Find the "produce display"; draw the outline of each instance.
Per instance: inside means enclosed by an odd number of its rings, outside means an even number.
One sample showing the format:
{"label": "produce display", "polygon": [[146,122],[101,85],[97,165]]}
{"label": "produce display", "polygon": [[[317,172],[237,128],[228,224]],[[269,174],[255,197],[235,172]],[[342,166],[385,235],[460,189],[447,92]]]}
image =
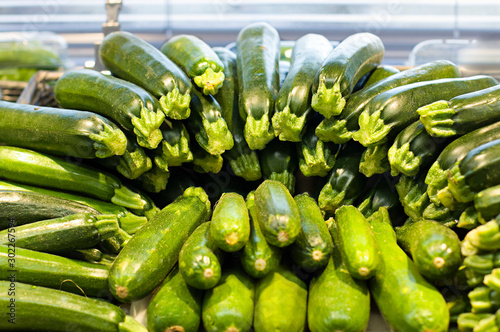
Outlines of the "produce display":
{"label": "produce display", "polygon": [[[159,49],[131,33],[119,31],[106,35],[98,52],[109,73],[82,69],[67,70],[55,84],[54,95],[59,108],[0,101],[0,284],[1,330],[158,332],[221,331],[232,332],[255,331],[366,331],[373,311],[378,311],[392,331],[407,332],[500,332],[500,113],[500,84],[491,76],[464,77],[453,62],[441,60],[402,70],[383,64],[383,40],[370,33],[355,33],[335,46],[320,34],[306,34],[294,42],[290,57],[283,58],[279,32],[266,22],[255,22],[243,28],[238,35],[234,48],[211,47],[195,35],[172,36]],[[146,307],[140,314],[133,310],[140,302]]]}

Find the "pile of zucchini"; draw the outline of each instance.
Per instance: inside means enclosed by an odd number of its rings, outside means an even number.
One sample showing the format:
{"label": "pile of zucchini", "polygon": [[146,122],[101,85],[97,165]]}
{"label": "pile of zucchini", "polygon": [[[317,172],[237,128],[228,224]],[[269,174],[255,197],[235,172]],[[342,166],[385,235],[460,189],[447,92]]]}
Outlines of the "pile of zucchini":
{"label": "pile of zucchini", "polygon": [[[194,35],[173,36],[159,49],[129,32],[114,32],[105,37],[98,51],[108,73],[82,69],[67,71],[56,83],[54,92],[59,108],[0,102],[0,306],[8,313],[0,322],[0,330],[165,331],[366,331],[372,308],[378,308],[388,326],[397,331],[500,331],[500,172],[500,85],[494,78],[481,75],[463,78],[458,67],[447,60],[435,61],[402,71],[382,63],[385,49],[379,37],[369,33],[354,33],[336,46],[319,34],[307,34],[295,42],[290,59],[282,56],[279,33],[269,23],[255,22],[241,29],[234,48],[211,47]],[[139,303],[146,304],[143,313],[134,312]]]}

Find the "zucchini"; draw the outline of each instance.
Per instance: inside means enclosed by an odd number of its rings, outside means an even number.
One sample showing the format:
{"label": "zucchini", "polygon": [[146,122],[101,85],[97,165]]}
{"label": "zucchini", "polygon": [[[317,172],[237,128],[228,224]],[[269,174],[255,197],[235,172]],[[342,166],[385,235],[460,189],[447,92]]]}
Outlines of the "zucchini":
{"label": "zucchini", "polygon": [[460,331],[469,332],[473,332],[473,330],[479,323],[482,319],[488,318],[492,316],[490,313],[478,313],[466,312],[468,313],[463,313],[458,316],[457,324],[458,326]]}
{"label": "zucchini", "polygon": [[[348,272],[337,247],[333,247],[332,254],[328,261],[327,267],[312,279],[309,286],[307,322],[311,332],[333,331],[360,332],[365,331],[367,327],[370,315],[370,297],[366,281],[353,278]],[[335,235],[335,225],[330,218],[329,228],[332,235]]]}
{"label": "zucchini", "polygon": [[295,201],[289,191],[282,183],[272,180],[264,180],[255,191],[255,204],[256,214],[260,228],[267,242],[278,247],[284,247],[293,243],[299,234],[301,229],[301,223],[299,210]]}
{"label": "zucchini", "polygon": [[118,178],[108,173],[102,172],[96,169],[67,161],[59,157],[55,157],[25,149],[6,146],[0,146],[0,177],[7,180],[16,181],[32,185],[77,192],[98,199],[111,202],[137,211],[141,213],[153,209],[152,202],[145,196],[133,191],[122,184]]}
{"label": "zucchini", "polygon": [[148,331],[155,332],[177,331],[194,332],[198,331],[201,320],[201,312],[203,297],[202,291],[187,285],[179,271],[177,265],[170,273],[153,296],[147,308],[147,323]]}
{"label": "zucchini", "polygon": [[255,206],[255,196],[253,191],[247,195],[246,202],[250,218],[250,236],[241,253],[241,264],[247,274],[255,278],[261,278],[277,267],[280,263],[282,255],[279,248],[268,244],[262,232],[257,218]]}
{"label": "zucchini", "polygon": [[255,150],[264,148],[266,144],[275,137],[271,122],[274,109],[275,100],[279,90],[279,76],[278,67],[280,52],[280,38],[276,29],[267,23],[263,22],[256,22],[246,26],[239,32],[236,43],[237,67],[237,72],[239,88],[239,113],[245,123],[244,130],[244,137],[250,149]]}
{"label": "zucchini", "polygon": [[232,135],[228,128],[227,124],[222,115],[220,106],[213,96],[209,95],[204,95],[199,91],[195,89],[191,103],[192,113],[190,117],[186,122],[187,128],[194,136],[199,145],[210,154],[215,155],[219,155],[233,147],[234,143]]}
{"label": "zucchini", "polygon": [[109,293],[107,285],[107,280],[110,268],[99,264],[84,262],[24,248],[18,246],[16,239],[10,243],[0,245],[0,280],[11,280],[13,276],[16,284],[19,282],[39,286],[63,290],[69,292],[85,296],[97,297],[109,300]]}
{"label": "zucchini", "polygon": [[290,67],[285,79],[281,86],[275,102],[275,112],[272,118],[272,125],[274,129],[274,133],[280,140],[285,141],[300,142],[304,131],[306,123],[311,114],[311,86],[313,85],[317,72],[326,58],[333,48],[328,39],[321,35],[315,34],[306,34],[297,40],[294,45],[290,61]]}
{"label": "zucchini", "polygon": [[359,171],[367,177],[371,177],[376,174],[382,174],[390,170],[390,164],[388,158],[388,151],[392,143],[389,141],[382,144],[374,146],[367,147],[363,153],[359,165]]}
{"label": "zucchini", "polygon": [[101,332],[147,332],[146,328],[140,325],[135,319],[128,315],[119,307],[105,301],[81,296],[58,290],[16,282],[13,288],[10,281],[0,281],[0,305],[4,308],[9,306],[9,319],[1,319],[0,324],[0,329],[6,331],[13,328],[23,330],[35,330],[39,331],[49,327],[53,331],[66,331],[70,329]]}
{"label": "zucchini", "polygon": [[389,65],[379,65],[369,76],[363,88],[365,88],[380,81],[384,79],[400,72],[401,71],[397,68]]}
{"label": "zucchini", "polygon": [[118,126],[104,117],[91,112],[72,110],[64,110],[57,108],[19,104],[0,100],[0,130],[2,134],[0,138],[0,144],[10,145],[37,150],[57,155],[87,159],[96,158],[104,158],[125,153],[127,142],[127,138]]}
{"label": "zucchini", "polygon": [[323,211],[334,212],[339,206],[352,204],[362,193],[366,179],[364,175],[359,172],[359,165],[363,150],[357,143],[353,142],[344,146],[337,156],[336,162],[329,175],[326,183],[321,190],[318,199],[318,204]]}
{"label": "zucchini", "polygon": [[174,36],[161,46],[161,52],[178,65],[194,82],[202,90],[205,95],[215,95],[224,82],[224,65],[210,46],[196,36],[186,34]]}
{"label": "zucchini", "polygon": [[332,141],[338,144],[342,144],[348,141],[352,138],[353,133],[359,129],[358,120],[359,116],[370,101],[372,99],[383,92],[401,86],[417,82],[427,81],[445,78],[456,78],[460,77],[460,71],[456,65],[446,60],[438,60],[408,69],[390,77],[382,80],[373,85],[352,94],[347,101],[343,111],[338,117],[332,117],[323,121],[319,125],[316,130],[316,134],[324,141]]}
{"label": "zucchini", "polygon": [[245,200],[242,196],[236,193],[229,192],[222,194],[214,208],[210,225],[210,233],[213,240],[218,248],[227,252],[232,252],[237,251],[243,248],[248,240],[250,235],[250,225],[248,212]]}
{"label": "zucchini", "polygon": [[341,254],[342,260],[352,277],[365,280],[371,278],[375,273],[379,263],[379,254],[374,235],[367,220],[357,208],[351,205],[345,205],[340,207],[335,211],[336,235],[334,239]]}
{"label": "zucchini", "polygon": [[320,209],[315,200],[305,193],[293,197],[299,210],[301,225],[301,230],[295,242],[290,245],[289,252],[292,259],[298,266],[308,271],[313,271],[325,266],[328,262],[333,248],[333,242]]}
{"label": "zucchini", "polygon": [[170,172],[166,171],[155,165],[152,169],[144,173],[139,177],[136,180],[140,187],[147,192],[152,193],[158,193],[166,189],[170,176]]}
{"label": "zucchini", "polygon": [[239,268],[234,268],[225,269],[218,284],[213,288],[206,291],[204,296],[202,312],[202,317],[204,330],[208,332],[217,331],[236,331],[243,332],[251,330],[254,312],[255,288],[255,284],[252,278],[247,275]]}
{"label": "zucchini", "polygon": [[162,139],[159,128],[164,120],[165,116],[161,110],[158,101],[146,91],[134,84],[124,80],[89,69],[80,69],[66,72],[57,80],[54,89],[54,96],[58,104],[63,108],[76,109],[94,112],[112,120],[126,130],[133,132],[137,138],[138,144],[149,149],[155,149]]}
{"label": "zucchini", "polygon": [[159,212],[130,239],[127,245],[121,250],[110,271],[109,282],[110,291],[120,301],[128,302],[145,297],[155,289],[164,279],[177,261],[178,254],[183,243],[199,224],[207,219],[210,208],[210,203],[206,194],[201,188],[190,187],[177,199]]}
{"label": "zucchini", "polygon": [[236,59],[236,54],[225,48],[218,47],[213,49],[224,65],[225,82],[215,97],[221,108],[222,116],[226,121],[227,125],[233,136],[234,143],[233,148],[225,152],[223,156],[229,161],[231,168],[235,175],[243,178],[247,181],[254,181],[260,179],[262,175],[257,153],[249,148],[244,136],[244,122],[239,114],[238,89],[238,83]]}
{"label": "zucchini", "polygon": [[163,158],[168,166],[180,166],[184,163],[192,162],[193,158],[192,152],[190,150],[190,139],[189,134],[183,122],[172,120],[170,121],[165,121],[160,128],[163,139],[160,144]]}
{"label": "zucchini", "polygon": [[429,280],[437,280],[451,277],[455,274],[462,263],[462,258],[460,248],[460,242],[456,233],[447,227],[435,221],[426,220],[416,222],[412,221],[406,222],[403,226],[396,228],[396,234],[398,243],[404,251],[410,254],[420,273]]}
{"label": "zucchini", "polygon": [[210,221],[198,226],[185,242],[179,254],[179,269],[184,279],[188,285],[200,289],[209,289],[215,287],[221,278],[221,252],[216,246],[210,233],[211,223]]}
{"label": "zucchini", "polygon": [[213,155],[209,153],[204,149],[195,141],[191,139],[191,148],[193,155],[193,161],[189,164],[194,171],[198,173],[212,173],[216,174],[220,172],[222,168],[224,161],[222,155],[218,154],[217,155]]}
{"label": "zucchini", "polygon": [[268,143],[265,148],[258,153],[263,176],[264,180],[272,180],[277,181],[286,186],[289,192],[293,195],[295,188],[296,179],[295,174],[297,167],[297,158],[296,149],[293,143],[275,139]]}
{"label": "zucchini", "polygon": [[394,330],[403,331],[447,331],[449,323],[449,312],[445,300],[435,287],[428,282],[419,272],[415,264],[397,244],[396,235],[392,227],[388,213],[386,208],[382,207],[370,217],[369,221],[376,239],[377,246],[379,250],[380,266],[376,271],[374,277],[368,281],[370,292],[385,320]]}
{"label": "zucchini", "polygon": [[122,31],[117,31],[107,35],[102,42],[99,48],[99,53],[100,59],[106,68],[110,70],[113,75],[135,84],[141,87],[158,99],[162,110],[165,114],[165,116],[174,119],[187,119],[190,115],[190,110],[189,106],[192,92],[192,85],[187,75],[159,50],[155,47],[144,40],[130,33]]}
{"label": "zucchini", "polygon": [[367,103],[358,120],[359,130],[353,133],[353,139],[359,142],[366,147],[380,144],[395,137],[400,131],[415,121],[419,119],[418,109],[431,103],[438,100],[452,98],[462,94],[479,90],[493,86],[499,83],[495,79],[489,76],[480,75],[462,78],[451,78],[439,79],[431,81],[413,83],[391,89],[381,93],[373,98]]}
{"label": "zucchini", "polygon": [[96,248],[92,248],[90,249],[82,249],[60,253],[59,252],[59,256],[65,257],[81,261],[84,261],[93,263],[97,263],[102,260],[105,254],[100,251],[100,250]]}
{"label": "zucchini", "polygon": [[316,75],[315,81],[312,87],[313,94],[311,102],[312,108],[327,118],[341,114],[346,102],[360,78],[372,71],[380,64],[384,55],[384,45],[379,37],[370,33],[356,33],[346,38],[327,56]]}
{"label": "zucchini", "polygon": [[0,231],[0,244],[7,244],[15,241],[16,248],[17,247],[44,252],[55,253],[79,249],[86,249],[94,247],[103,240],[116,234],[119,227],[116,216],[112,215],[96,215],[85,213],[87,214],[75,214],[63,217],[40,221],[20,226],[10,227],[6,230]]}
{"label": "zucchini", "polygon": [[474,206],[478,212],[479,216],[479,220],[487,221],[491,219],[496,217],[500,212],[500,184],[492,187],[485,189],[475,195],[474,200]]}
{"label": "zucchini", "polygon": [[459,136],[466,134],[474,130],[496,122],[500,120],[500,85],[496,85],[491,87],[457,96],[449,100],[440,100],[419,109],[420,120],[425,127],[425,130],[432,136],[442,137]]}

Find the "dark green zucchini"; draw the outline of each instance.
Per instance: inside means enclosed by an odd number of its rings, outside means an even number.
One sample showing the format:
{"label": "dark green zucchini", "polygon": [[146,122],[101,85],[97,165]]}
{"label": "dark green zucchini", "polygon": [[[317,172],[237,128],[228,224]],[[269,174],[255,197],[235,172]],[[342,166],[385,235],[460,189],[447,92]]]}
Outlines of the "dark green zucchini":
{"label": "dark green zucchini", "polygon": [[338,144],[342,144],[348,141],[352,138],[352,134],[359,129],[358,118],[371,99],[383,92],[401,86],[417,82],[434,80],[444,78],[451,78],[460,77],[460,71],[456,65],[446,60],[439,60],[408,69],[376,83],[351,95],[347,101],[343,111],[339,116],[324,120],[316,129],[316,133],[323,141],[332,141]]}
{"label": "dark green zucchini", "polygon": [[290,67],[285,79],[281,86],[275,102],[275,112],[272,118],[272,125],[274,129],[274,133],[281,141],[287,141],[300,142],[303,134],[306,123],[311,114],[311,86],[313,85],[317,72],[326,58],[333,48],[328,39],[321,35],[315,34],[306,34],[297,40],[294,45],[290,61]]}
{"label": "dark green zucchini", "polygon": [[461,78],[453,78],[439,79],[431,81],[414,83],[394,88],[381,93],[370,100],[366,105],[358,120],[359,130],[353,134],[353,139],[365,146],[379,145],[387,140],[394,138],[400,131],[415,121],[419,119],[418,109],[438,100],[445,99],[449,99],[462,94],[487,88],[499,84],[493,77],[482,75]]}
{"label": "dark green zucchini", "polygon": [[183,122],[174,120],[166,120],[160,128],[163,138],[158,148],[151,152],[154,157],[155,164],[166,172],[169,166],[180,166],[185,163],[193,161],[193,154],[190,148],[191,144],[190,140],[190,136]]}
{"label": "dark green zucchini", "polygon": [[152,169],[144,173],[135,180],[143,190],[150,193],[158,193],[166,189],[170,176],[170,172],[166,171],[155,165]]}
{"label": "dark green zucchini", "polygon": [[63,156],[88,159],[93,158],[104,158],[116,155],[121,155],[126,151],[127,138],[118,126],[103,116],[90,112],[74,110],[64,110],[57,108],[19,104],[6,101],[0,101],[0,130],[2,134],[0,138],[0,143],[36,150]]}
{"label": "dark green zucchini", "polygon": [[389,65],[379,65],[369,76],[363,88],[365,88],[380,81],[384,79],[400,72],[401,71],[397,68]]}
{"label": "dark green zucchini", "polygon": [[179,67],[162,53],[155,47],[144,40],[130,33],[123,31],[117,31],[107,35],[102,42],[99,48],[99,54],[101,61],[106,68],[110,70],[112,74],[137,85],[143,88],[159,100],[161,108],[167,117],[175,119],[187,119],[190,115],[190,111],[189,107],[192,91],[192,85],[189,79]]}
{"label": "dark green zucchini", "polygon": [[359,171],[367,177],[371,177],[376,174],[382,174],[390,170],[390,165],[388,159],[388,151],[392,143],[393,142],[388,141],[384,143],[379,145],[367,147],[362,154],[359,165]]}
{"label": "dark green zucchini", "polygon": [[222,116],[226,121],[227,125],[233,136],[234,144],[233,148],[225,152],[223,156],[229,161],[231,168],[235,175],[243,178],[248,181],[254,181],[260,179],[262,175],[257,153],[249,148],[244,136],[244,122],[239,113],[238,90],[238,83],[236,59],[236,54],[225,48],[218,47],[213,49],[224,65],[225,81],[219,92],[215,97],[221,108]]}
{"label": "dark green zucchini", "polygon": [[57,80],[54,90],[54,96],[58,104],[64,108],[84,110],[94,112],[112,120],[123,128],[134,133],[140,146],[150,149],[155,149],[162,139],[159,129],[165,117],[157,100],[141,87],[127,81],[89,69],[80,69],[66,72]]}
{"label": "dark green zucchini", "polygon": [[296,149],[293,143],[274,139],[266,145],[264,149],[258,152],[262,173],[264,180],[272,180],[280,182],[287,187],[288,191],[293,195],[295,188],[296,179],[295,174],[297,167],[297,158]]}
{"label": "dark green zucchini", "polygon": [[164,279],[177,261],[178,254],[184,242],[199,224],[207,219],[210,208],[210,203],[206,194],[201,188],[190,187],[177,199],[159,212],[130,239],[127,245],[121,250],[112,267],[109,278],[109,286],[112,293],[118,300],[128,302],[144,297],[153,291]]}
{"label": "dark green zucchini", "polygon": [[267,23],[263,22],[258,22],[247,25],[239,32],[236,43],[237,65],[237,72],[239,88],[239,113],[244,122],[244,137],[250,149],[255,150],[264,148],[266,144],[275,137],[271,122],[274,109],[275,100],[279,90],[279,78],[278,67],[280,52],[280,38],[276,29]]}
{"label": "dark green zucchini", "polygon": [[327,118],[341,114],[344,107],[358,80],[366,74],[372,71],[381,63],[384,53],[384,45],[379,37],[370,33],[356,33],[344,39],[327,57],[318,71],[312,89],[314,93],[312,97],[311,104],[312,108]]}
{"label": "dark green zucchini", "polygon": [[206,95],[210,94],[215,95],[224,82],[224,65],[209,45],[199,38],[193,35],[176,35],[161,46],[161,52],[178,65],[194,82]]}
{"label": "dark green zucchini", "polygon": [[213,155],[209,153],[199,145],[196,141],[192,139],[191,142],[190,148],[193,154],[193,159],[192,163],[188,164],[195,172],[200,173],[212,173],[216,174],[220,172],[223,166],[224,161],[222,155],[218,154],[217,155]]}

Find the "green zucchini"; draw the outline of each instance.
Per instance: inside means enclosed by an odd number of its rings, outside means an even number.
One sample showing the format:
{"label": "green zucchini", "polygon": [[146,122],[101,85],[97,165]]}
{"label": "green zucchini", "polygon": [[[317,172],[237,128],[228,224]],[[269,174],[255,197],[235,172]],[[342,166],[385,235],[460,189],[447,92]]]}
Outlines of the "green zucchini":
{"label": "green zucchini", "polygon": [[177,265],[170,273],[153,296],[147,308],[147,323],[148,331],[155,332],[177,331],[192,332],[197,332],[201,321],[201,312],[203,297],[202,291],[187,285],[177,267]]}
{"label": "green zucchini", "polygon": [[438,60],[408,69],[376,83],[351,95],[347,101],[343,111],[338,117],[332,117],[323,121],[316,129],[316,133],[323,141],[332,141],[338,144],[342,144],[348,141],[352,138],[353,133],[359,129],[358,118],[370,100],[385,91],[401,86],[417,82],[434,80],[444,78],[455,78],[460,77],[460,71],[456,65],[446,60]]}
{"label": "green zucchini", "polygon": [[474,200],[474,206],[478,212],[480,220],[488,221],[489,220],[496,217],[500,212],[500,184],[492,187],[485,189],[475,195]]}
{"label": "green zucchini", "polygon": [[216,205],[215,205],[210,224],[210,232],[214,242],[218,248],[227,252],[232,252],[237,251],[243,248],[248,240],[250,235],[250,224],[248,212],[245,200],[242,196],[236,193],[229,192],[221,195]]}
{"label": "green zucchini", "polygon": [[153,291],[164,279],[177,261],[177,257],[183,243],[199,224],[207,219],[210,208],[210,203],[206,194],[201,188],[190,187],[177,199],[159,212],[130,239],[127,245],[121,250],[110,271],[109,282],[110,291],[118,300],[128,302],[144,297]]}
{"label": "green zucchini", "polygon": [[258,153],[263,176],[264,180],[272,180],[277,181],[286,186],[289,192],[293,195],[295,188],[296,179],[295,174],[297,167],[297,158],[296,149],[293,143],[274,139],[266,145],[266,147]]}
{"label": "green zucchini", "polygon": [[337,156],[336,162],[329,175],[326,183],[321,190],[318,198],[318,202],[321,209],[328,212],[334,212],[339,206],[352,204],[356,198],[360,196],[363,190],[366,178],[359,170],[359,165],[363,150],[357,143],[353,142],[344,146]]}
{"label": "green zucchini", "polygon": [[246,26],[239,32],[236,43],[237,65],[237,72],[239,88],[239,113],[244,122],[244,137],[250,149],[255,150],[264,148],[266,144],[275,137],[271,122],[274,109],[275,100],[279,90],[279,78],[278,67],[280,52],[280,38],[276,29],[267,23],[263,22],[256,22]]}
{"label": "green zucchini", "polygon": [[364,89],[365,88],[380,81],[384,79],[400,72],[401,71],[397,68],[389,65],[379,65],[370,75],[368,79],[364,85]]}
{"label": "green zucchini", "polygon": [[125,153],[127,142],[127,138],[118,126],[103,116],[90,112],[74,110],[64,110],[57,108],[19,104],[0,100],[0,130],[2,134],[0,138],[0,143],[37,150],[57,155],[80,158],[104,158]]}
{"label": "green zucchini", "polygon": [[243,178],[247,181],[254,181],[260,179],[262,175],[257,153],[249,148],[244,136],[244,122],[239,114],[238,89],[238,83],[236,59],[236,54],[225,48],[218,47],[213,49],[224,65],[225,82],[215,97],[221,108],[222,116],[226,121],[227,125],[233,136],[234,144],[233,148],[225,152],[223,156],[229,161],[231,168],[235,175]]}
{"label": "green zucchini", "polygon": [[89,262],[93,263],[97,263],[101,260],[102,260],[105,254],[100,251],[99,249],[95,248],[91,248],[89,249],[80,249],[72,251],[68,251],[63,253],[59,253],[58,255],[63,257],[70,258],[76,260]]}
{"label": "green zucchini", "polygon": [[377,36],[370,33],[356,33],[344,39],[326,58],[317,73],[314,84],[312,87],[313,94],[311,102],[312,108],[327,118],[341,114],[344,107],[358,80],[362,77],[376,68],[381,62],[384,55],[384,47],[381,39]]}
{"label": "green zucchini", "polygon": [[311,114],[311,86],[313,85],[317,72],[326,58],[333,48],[328,39],[321,35],[315,34],[306,34],[297,40],[294,45],[290,61],[290,67],[285,79],[281,86],[275,102],[275,112],[272,118],[272,125],[274,129],[274,133],[280,140],[285,141],[300,142],[304,131],[306,123]]}
{"label": "green zucchini", "polygon": [[478,313],[466,312],[468,313],[463,313],[458,316],[457,324],[460,331],[467,332],[473,332],[473,330],[479,323],[482,319],[488,318],[493,315],[487,313]]}
{"label": "green zucchini", "polygon": [[186,125],[188,129],[194,136],[199,145],[209,153],[213,155],[220,155],[225,151],[231,149],[234,145],[234,141],[231,133],[228,128],[226,121],[222,118],[222,114],[220,106],[213,96],[203,94],[195,88],[193,98],[191,101],[192,114],[188,120],[186,120]]}
{"label": "green zucchini", "polygon": [[166,120],[160,128],[163,138],[158,149],[154,151],[156,165],[166,165],[160,168],[168,168],[168,166],[180,166],[185,163],[191,162],[193,159],[193,155],[190,149],[190,139],[189,134],[183,122],[174,120]]}
{"label": "green zucchini", "polygon": [[299,210],[301,225],[301,230],[295,242],[290,245],[289,252],[292,259],[298,266],[308,271],[313,271],[325,266],[328,262],[333,248],[333,242],[320,209],[315,200],[305,193],[293,197]]}
{"label": "green zucchini", "polygon": [[379,263],[379,254],[374,235],[367,220],[357,208],[351,205],[345,205],[340,207],[335,211],[336,235],[335,241],[341,254],[342,260],[345,264],[348,272],[355,278],[360,279],[370,279],[375,273]]}
{"label": "green zucchini", "polygon": [[255,288],[255,284],[252,278],[247,275],[239,267],[232,267],[223,271],[220,281],[215,287],[206,291],[204,297],[202,311],[202,317],[204,330],[208,332],[223,331],[234,331],[243,332],[251,330],[254,312]]}
{"label": "green zucchini", "polygon": [[425,127],[425,130],[432,136],[442,137],[459,136],[466,134],[474,130],[496,122],[500,120],[500,85],[496,85],[491,87],[457,96],[449,100],[440,100],[419,109],[420,120]]}
{"label": "green zucchini", "polygon": [[268,273],[276,268],[280,263],[282,255],[279,248],[268,244],[261,230],[259,222],[257,218],[255,204],[255,196],[253,191],[247,195],[246,202],[250,218],[250,236],[241,253],[241,263],[247,274],[255,278],[262,278]]}
{"label": "green zucchini", "polygon": [[[479,286],[469,292],[468,295],[471,307],[471,311],[477,314],[493,313],[499,309],[500,309],[500,303],[497,302],[500,300],[500,294],[495,290],[489,287]],[[486,279],[486,275],[484,278]],[[473,329],[476,330],[476,328]]]}
{"label": "green zucchini", "polygon": [[500,249],[500,219],[496,218],[488,221],[472,230],[467,233],[462,243],[462,249],[468,245],[469,245],[477,249],[475,251],[481,250],[486,251],[492,251]]}
{"label": "green zucchini", "polygon": [[51,70],[56,70],[64,65],[61,58],[56,54],[54,50],[38,42],[34,42],[26,40],[26,42],[19,42],[9,37],[5,44],[0,49],[0,62],[3,67],[20,67],[40,69]]}
{"label": "green zucchini", "polygon": [[456,233],[447,227],[435,221],[428,220],[416,221],[418,222],[411,221],[396,229],[397,240],[402,249],[411,254],[412,258],[420,273],[429,280],[437,280],[451,277],[455,274],[462,263],[462,259],[459,239]]}
{"label": "green zucchini", "polygon": [[93,168],[88,167],[67,161],[59,157],[55,157],[25,149],[6,146],[0,146],[0,164],[1,178],[33,185],[76,192],[95,198],[111,202],[143,213],[154,208],[148,198],[124,186],[118,178],[108,173],[105,173]]}
{"label": "green zucchini", "polygon": [[101,242],[102,240],[115,235],[118,231],[119,226],[115,215],[96,215],[88,214],[75,214],[63,217],[40,221],[20,226],[10,227],[6,230],[0,231],[0,244],[6,244],[14,242],[17,247],[44,252],[57,253],[71,250],[92,248]]}
{"label": "green zucchini", "polygon": [[155,165],[152,169],[144,173],[139,177],[136,180],[140,187],[147,192],[152,193],[157,193],[166,189],[170,176],[170,172],[166,171]]}
{"label": "green zucchini", "polygon": [[[334,247],[331,256],[325,269],[312,279],[309,286],[307,319],[309,328],[311,332],[335,331],[358,332],[366,331],[370,315],[370,297],[366,281],[353,278],[348,272],[337,247]],[[335,237],[335,223],[330,218],[330,231]]]}
{"label": "green zucchini", "polygon": [[8,280],[40,286],[57,289],[85,296],[97,297],[109,300],[109,293],[107,285],[107,280],[109,272],[109,267],[98,264],[79,261],[55,255],[27,249],[18,246],[17,239],[9,244],[5,244],[0,245],[0,280]]}
{"label": "green zucchini", "polygon": [[141,87],[158,99],[162,110],[167,117],[174,119],[187,119],[190,115],[190,110],[189,106],[192,92],[192,85],[187,75],[159,50],[155,47],[144,40],[130,33],[122,31],[117,31],[107,35],[102,42],[99,48],[99,54],[101,61],[106,68],[110,70],[112,74]]}
{"label": "green zucchini", "polygon": [[191,143],[190,147],[193,154],[193,161],[189,164],[194,171],[198,173],[212,173],[216,174],[220,172],[223,166],[224,161],[222,155],[218,154],[217,155],[213,155],[209,153],[204,149],[195,141],[191,139]]}
{"label": "green zucchini", "polygon": [[21,330],[41,330],[49,328],[53,331],[68,331],[68,329],[77,330],[103,332],[147,332],[146,328],[141,325],[133,318],[127,315],[121,308],[105,301],[73,294],[63,291],[16,282],[14,287],[10,281],[0,281],[0,305],[4,308],[8,307],[9,312],[8,320],[5,316],[0,322],[0,329],[6,331],[13,328]]}
{"label": "green zucchini", "polygon": [[200,289],[209,289],[214,287],[219,281],[221,277],[221,252],[215,244],[210,232],[211,222],[209,221],[198,226],[185,242],[179,254],[179,269],[184,279],[188,285]]}
{"label": "green zucchini", "polygon": [[176,35],[161,46],[161,52],[178,65],[194,82],[206,95],[210,94],[215,95],[224,82],[224,65],[209,45],[199,38],[193,35]]}
{"label": "green zucchini", "polygon": [[391,89],[381,93],[373,98],[367,103],[358,120],[359,130],[353,134],[353,139],[365,146],[370,146],[382,144],[385,141],[393,138],[403,129],[415,121],[419,119],[418,109],[438,100],[452,98],[462,94],[488,88],[499,83],[492,77],[483,75],[471,76],[473,77],[439,79],[431,81],[413,83]]}
{"label": "green zucchini", "polygon": [[299,210],[295,201],[289,191],[282,183],[272,180],[264,180],[255,191],[255,204],[256,214],[260,228],[267,242],[278,247],[284,247],[293,243],[299,234],[301,229],[301,223]]}
{"label": "green zucchini", "polygon": [[392,143],[389,141],[382,144],[374,146],[367,147],[363,153],[359,165],[359,171],[367,177],[371,177],[376,174],[382,174],[390,170],[390,164],[388,158],[388,151]]}
{"label": "green zucchini", "polygon": [[445,300],[435,287],[425,280],[418,270],[415,264],[397,244],[396,235],[392,227],[388,213],[386,208],[382,207],[370,217],[369,221],[376,239],[377,246],[379,250],[380,266],[376,271],[375,276],[368,281],[370,292],[385,320],[395,331],[447,331],[449,323],[449,312]]}
{"label": "green zucchini", "polygon": [[155,149],[162,139],[159,128],[164,120],[165,116],[161,110],[158,101],[146,91],[134,84],[124,80],[89,69],[80,69],[66,72],[57,80],[54,89],[54,96],[58,104],[63,108],[76,109],[94,112],[112,120],[123,128],[134,133],[140,146],[150,149]]}

